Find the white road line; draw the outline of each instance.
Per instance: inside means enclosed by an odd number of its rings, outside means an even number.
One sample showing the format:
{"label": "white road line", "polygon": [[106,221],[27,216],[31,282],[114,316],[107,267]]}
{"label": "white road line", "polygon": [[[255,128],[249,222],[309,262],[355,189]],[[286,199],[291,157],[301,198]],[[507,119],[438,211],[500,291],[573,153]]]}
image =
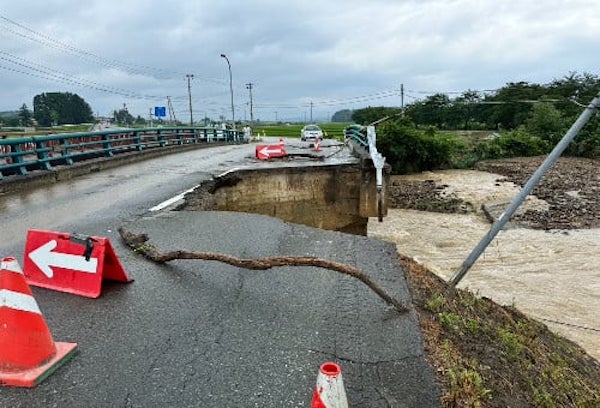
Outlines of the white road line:
{"label": "white road line", "polygon": [[157,205],[149,209],[149,211],[153,212],[160,211],[165,208],[180,200],[182,200],[187,193],[191,192],[198,187],[200,186],[198,185],[195,186]]}
{"label": "white road line", "polygon": [[231,169],[226,171],[216,176],[215,178],[221,178],[231,173],[232,173],[236,172],[240,170],[239,168],[233,168]]}

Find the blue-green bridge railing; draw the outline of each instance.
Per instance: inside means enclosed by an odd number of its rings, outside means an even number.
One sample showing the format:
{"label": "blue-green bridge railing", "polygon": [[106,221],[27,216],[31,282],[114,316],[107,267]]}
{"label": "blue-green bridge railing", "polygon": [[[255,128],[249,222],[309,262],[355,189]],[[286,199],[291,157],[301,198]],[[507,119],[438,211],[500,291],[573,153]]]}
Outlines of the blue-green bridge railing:
{"label": "blue-green bridge railing", "polygon": [[103,157],[113,157],[120,154],[140,152],[150,149],[156,149],[202,143],[245,143],[243,132],[238,130],[221,129],[210,127],[164,127],[162,128],[127,129],[116,129],[93,132],[70,133],[14,138],[0,137],[0,180],[9,175],[26,175],[29,171],[42,170],[51,170],[53,166],[66,165],[72,165],[77,162]]}

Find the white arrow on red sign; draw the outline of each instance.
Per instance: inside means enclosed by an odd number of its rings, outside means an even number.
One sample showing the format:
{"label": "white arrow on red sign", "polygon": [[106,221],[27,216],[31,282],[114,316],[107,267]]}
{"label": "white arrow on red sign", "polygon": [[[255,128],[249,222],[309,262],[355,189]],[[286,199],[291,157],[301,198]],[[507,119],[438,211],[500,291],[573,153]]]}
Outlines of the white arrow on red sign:
{"label": "white arrow on red sign", "polygon": [[270,148],[273,146],[265,146],[263,149],[259,150],[259,153],[267,157],[270,157],[271,154],[281,154],[283,153],[283,149],[280,147],[276,147]]}
{"label": "white arrow on red sign", "polygon": [[57,247],[57,240],[52,240],[30,252],[29,257],[33,262],[48,278],[53,278],[54,272],[51,266],[61,268],[87,273],[96,273],[98,264],[98,258],[90,258],[88,262],[83,255],[78,255],[68,254],[51,251]]}

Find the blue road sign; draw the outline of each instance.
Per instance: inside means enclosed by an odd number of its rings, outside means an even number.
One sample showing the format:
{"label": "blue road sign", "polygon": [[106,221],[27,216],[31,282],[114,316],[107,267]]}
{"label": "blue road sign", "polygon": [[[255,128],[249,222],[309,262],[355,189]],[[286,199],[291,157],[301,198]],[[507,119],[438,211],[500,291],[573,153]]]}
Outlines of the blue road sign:
{"label": "blue road sign", "polygon": [[154,113],[155,117],[166,117],[166,107],[160,107],[158,106],[154,108]]}

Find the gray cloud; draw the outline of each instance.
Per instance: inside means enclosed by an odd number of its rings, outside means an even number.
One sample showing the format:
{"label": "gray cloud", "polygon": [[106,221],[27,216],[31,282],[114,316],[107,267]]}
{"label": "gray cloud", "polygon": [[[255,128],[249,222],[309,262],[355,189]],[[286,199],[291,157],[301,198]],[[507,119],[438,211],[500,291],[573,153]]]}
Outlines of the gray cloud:
{"label": "gray cloud", "polygon": [[248,102],[247,82],[253,82],[257,118],[271,121],[277,111],[280,119],[301,120],[313,100],[316,119],[323,119],[338,109],[375,105],[400,105],[399,88],[402,82],[408,90],[433,92],[496,88],[513,81],[547,82],[573,71],[599,73],[594,52],[600,44],[600,2],[593,0],[502,1],[480,0],[375,1],[339,0],[241,1],[105,0],[101,1],[47,0],[42,6],[12,1],[0,10],[0,110],[14,110],[24,102],[31,106],[34,95],[41,92],[64,91],[75,92],[85,98],[96,112],[106,116],[126,103],[132,113],[147,116],[150,107],[166,104],[166,96],[172,97],[178,113],[185,118],[187,92],[185,73],[194,73],[192,94],[197,115],[229,116],[228,66],[219,54],[226,53],[232,64],[237,117],[242,118]]}

